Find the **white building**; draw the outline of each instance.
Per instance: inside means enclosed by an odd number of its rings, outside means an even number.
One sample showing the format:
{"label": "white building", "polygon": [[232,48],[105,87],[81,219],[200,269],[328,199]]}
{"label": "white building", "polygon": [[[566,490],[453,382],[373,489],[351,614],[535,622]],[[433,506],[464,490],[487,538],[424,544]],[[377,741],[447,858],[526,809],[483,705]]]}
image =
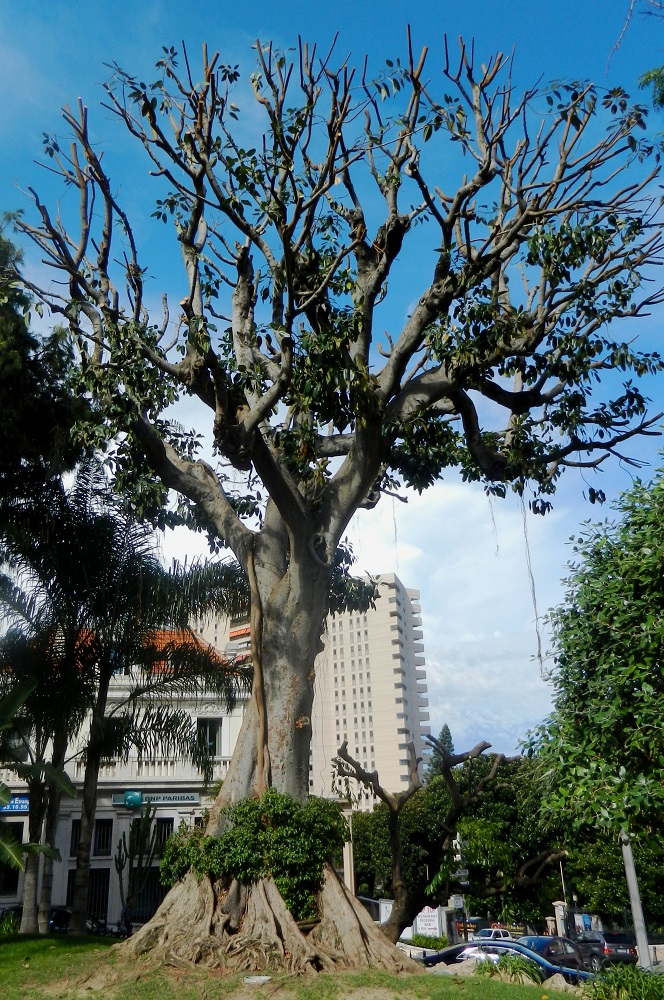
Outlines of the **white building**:
{"label": "white building", "polygon": [[[110,923],[117,922],[121,907],[119,885],[114,860],[123,832],[128,840],[131,825],[145,803],[152,802],[156,809],[155,819],[158,841],[162,842],[184,822],[189,827],[201,822],[204,810],[214,802],[206,793],[201,774],[192,763],[176,755],[156,755],[146,759],[133,753],[127,762],[112,760],[105,762],[99,773],[99,790],[91,853],[89,908],[91,914]],[[231,714],[220,708],[213,696],[202,696],[194,702],[183,701],[181,707],[189,711],[209,743],[213,760],[213,782],[223,778],[227,772],[244,713],[247,698],[241,699]],[[72,897],[77,845],[80,832],[81,798],[62,797],[57,844],[63,862],[54,864],[53,904],[70,905]],[[26,790],[11,771],[0,769],[0,777],[13,791],[11,804],[0,812],[2,819],[10,824],[17,839],[27,840],[28,823]],[[165,893],[158,880],[158,868],[157,861],[141,896],[133,901],[132,911],[135,922],[142,922],[150,916]],[[0,863],[0,909],[21,900],[22,875]],[[129,678],[118,675],[112,679],[109,695],[109,709],[125,699],[129,689]],[[85,765],[78,755],[65,766],[76,787],[82,788]],[[78,744],[83,746],[84,731]]]}
{"label": "white building", "polygon": [[[393,573],[378,576],[379,599],[366,613],[347,612],[329,617],[324,637],[326,649],[317,657],[313,726],[310,789],[316,795],[330,795],[335,789],[332,779],[332,760],[342,742],[347,741],[348,751],[366,770],[378,772],[380,782],[388,791],[397,792],[406,788],[409,778],[406,747],[412,739],[418,757],[422,752],[429,719],[424,651],[418,591],[407,589]],[[358,808],[371,809],[376,801],[372,792],[358,789]],[[341,783],[337,780],[336,790],[341,791]]]}
{"label": "white building", "polygon": [[[325,648],[317,660],[310,779],[312,793],[327,796],[338,793],[331,779],[331,762],[344,738],[350,752],[365,768],[378,770],[381,783],[391,791],[401,791],[408,779],[406,745],[413,738],[419,756],[429,719],[418,591],[406,589],[393,573],[379,577],[380,597],[371,611],[330,616],[325,631]],[[134,753],[126,763],[112,759],[100,769],[98,801],[91,856],[90,913],[114,924],[121,910],[118,880],[113,860],[123,833],[127,835],[142,803],[150,801],[155,805],[158,837],[162,841],[184,821],[189,827],[195,825],[212,802],[206,795],[201,775],[191,763],[174,755],[143,758]],[[181,705],[189,711],[209,743],[214,763],[213,781],[225,777],[247,703],[241,699],[231,715],[222,710],[211,695]],[[66,904],[71,901],[77,842],[80,829],[80,800],[63,798],[57,842],[63,862],[54,866],[53,904]],[[245,621],[219,622],[200,623],[198,630],[212,645],[239,658],[249,656],[249,627]],[[13,789],[12,803],[0,811],[19,840],[27,839],[27,801],[25,789],[10,771],[0,770],[0,779]],[[137,923],[149,917],[163,895],[155,866],[153,877],[132,907]],[[0,864],[0,909],[21,900],[22,878],[13,870]],[[119,675],[112,680],[108,707],[123,700],[128,692],[128,678]],[[66,768],[77,786],[82,788],[83,762],[77,757]],[[374,797],[361,791],[357,807],[371,809]]]}

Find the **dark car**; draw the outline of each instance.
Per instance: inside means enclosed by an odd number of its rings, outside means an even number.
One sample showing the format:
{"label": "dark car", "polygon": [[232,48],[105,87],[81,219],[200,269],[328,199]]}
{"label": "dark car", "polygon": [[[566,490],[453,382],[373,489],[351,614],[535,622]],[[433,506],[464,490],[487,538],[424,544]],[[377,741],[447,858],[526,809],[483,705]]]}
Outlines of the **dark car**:
{"label": "dark car", "polygon": [[621,962],[636,964],[638,959],[635,943],[627,934],[619,932],[597,931],[586,931],[578,933],[577,943],[586,964],[592,971],[599,971],[603,965]]}
{"label": "dark car", "polygon": [[517,942],[541,955],[553,964],[578,969],[586,969],[586,963],[579,948],[571,939],[559,936],[529,935],[518,938]]}
{"label": "dark car", "polygon": [[[51,932],[56,933],[68,933],[71,917],[71,909],[61,905],[51,907],[49,923]],[[86,921],[86,932],[95,935],[105,935],[111,932],[107,930],[106,923],[88,914]],[[21,921],[23,910],[22,904],[12,904],[0,911],[0,920],[6,916],[13,916],[19,926]]]}
{"label": "dark car", "polygon": [[574,984],[593,978],[591,973],[578,968],[574,968],[551,961],[540,954],[515,941],[498,940],[489,942],[471,942],[452,946],[423,959],[424,966],[431,966],[444,962],[449,965],[469,959],[497,961],[502,954],[513,952],[519,954],[535,963],[539,968],[542,980],[547,979],[557,973],[562,974],[567,982]]}
{"label": "dark car", "polygon": [[463,953],[473,950],[473,944],[470,942],[460,942],[460,943],[446,947],[432,955],[425,956],[422,960],[426,966],[433,966],[442,963],[449,965],[459,961],[464,961],[467,956]]}
{"label": "dark car", "polygon": [[[51,908],[49,923],[51,931],[57,932],[68,930],[71,911],[65,907],[61,906],[55,906]],[[11,916],[20,925],[23,912],[23,905],[19,903],[9,905],[0,911],[0,919]]]}

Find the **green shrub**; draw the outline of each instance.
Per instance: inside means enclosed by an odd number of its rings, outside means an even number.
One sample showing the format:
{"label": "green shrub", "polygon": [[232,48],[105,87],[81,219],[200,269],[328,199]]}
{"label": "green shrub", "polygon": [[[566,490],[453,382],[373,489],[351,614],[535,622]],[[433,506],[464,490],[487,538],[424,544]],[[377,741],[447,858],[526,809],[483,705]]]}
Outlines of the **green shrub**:
{"label": "green shrub", "polygon": [[411,942],[413,946],[429,949],[440,950],[448,945],[448,940],[446,936],[434,937],[417,934],[413,934]]}
{"label": "green shrub", "polygon": [[316,916],[315,897],[322,884],[323,864],[341,851],[348,837],[348,828],[339,808],[335,803],[312,797],[302,804],[285,795],[270,789],[261,799],[244,800],[227,808],[223,814],[228,827],[219,838],[206,837],[201,829],[189,831],[183,826],[165,843],[160,866],[161,884],[172,885],[192,869],[197,878],[233,880],[248,884],[268,875],[272,876],[288,908],[296,919],[305,920]]}
{"label": "green shrub", "polygon": [[504,952],[495,963],[488,958],[479,962],[475,971],[477,975],[490,977],[498,976],[513,982],[521,982],[525,980],[538,984],[542,981],[541,971],[537,964],[525,956],[515,953]]}
{"label": "green shrub", "polygon": [[664,977],[634,966],[625,964],[618,964],[608,967],[597,977],[584,983],[583,990],[583,997],[587,1000],[664,1000]]}
{"label": "green shrub", "polygon": [[4,914],[0,920],[0,937],[13,935],[19,933],[20,925],[20,920],[17,914],[13,912],[9,912]]}

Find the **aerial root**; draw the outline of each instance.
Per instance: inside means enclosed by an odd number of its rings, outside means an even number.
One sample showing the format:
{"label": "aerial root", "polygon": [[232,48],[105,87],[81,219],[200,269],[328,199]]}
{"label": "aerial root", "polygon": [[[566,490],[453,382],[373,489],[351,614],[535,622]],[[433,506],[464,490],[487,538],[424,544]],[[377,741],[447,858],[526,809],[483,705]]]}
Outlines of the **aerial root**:
{"label": "aerial root", "polygon": [[198,882],[191,872],[171,890],[154,917],[126,942],[118,946],[125,958],[147,956],[179,968],[200,964],[231,972],[266,972],[332,971],[338,969],[378,968],[392,972],[413,972],[422,970],[388,941],[361,905],[349,892],[332,869],[327,866],[319,899],[320,920],[308,934],[296,924],[272,878],[267,877],[248,887],[236,883],[223,887],[205,878]]}

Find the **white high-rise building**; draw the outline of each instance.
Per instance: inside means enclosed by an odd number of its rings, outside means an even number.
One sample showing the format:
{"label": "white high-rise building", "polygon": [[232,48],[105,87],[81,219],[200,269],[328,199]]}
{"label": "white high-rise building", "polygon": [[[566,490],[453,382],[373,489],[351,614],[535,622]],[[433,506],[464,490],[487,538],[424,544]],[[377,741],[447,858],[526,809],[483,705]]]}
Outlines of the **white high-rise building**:
{"label": "white high-rise building", "polygon": [[[421,756],[429,720],[424,651],[418,591],[406,588],[394,573],[378,576],[379,597],[374,607],[365,613],[351,612],[331,616],[327,622],[324,651],[317,657],[310,779],[310,790],[316,795],[328,795],[341,787],[332,780],[332,760],[343,741],[347,741],[349,753],[368,771],[377,770],[381,785],[394,793],[406,788],[409,778],[407,748],[409,741],[414,740],[416,755]],[[376,801],[372,792],[358,789],[358,808],[371,809]]]}

